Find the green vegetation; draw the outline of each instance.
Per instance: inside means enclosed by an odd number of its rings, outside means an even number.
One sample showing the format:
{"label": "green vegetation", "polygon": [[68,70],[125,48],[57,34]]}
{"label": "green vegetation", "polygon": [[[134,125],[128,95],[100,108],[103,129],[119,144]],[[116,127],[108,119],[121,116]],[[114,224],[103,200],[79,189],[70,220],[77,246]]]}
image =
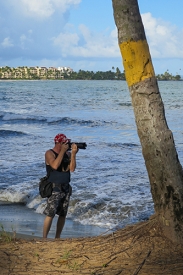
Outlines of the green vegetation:
{"label": "green vegetation", "polygon": [[[69,74],[71,75],[67,77],[67,79],[84,80],[125,80],[125,76],[124,71],[122,74],[121,72],[118,67],[117,69],[116,67],[116,71],[114,72],[110,70],[105,72],[101,71],[94,72],[92,71],[88,71],[80,70],[77,72],[72,72],[72,74]],[[64,78],[65,80],[65,75]]]}
{"label": "green vegetation", "polygon": [[[44,67],[23,67],[11,68],[7,66],[5,67],[1,67],[0,70],[0,79],[11,79],[22,80],[20,79],[27,80],[33,80],[48,79],[53,80],[57,79],[62,80],[60,79],[71,80],[125,80],[125,71],[121,72],[119,68],[117,66],[116,70],[113,66],[112,70],[106,71],[96,71],[98,72],[80,70],[77,72],[73,71],[71,68],[67,67],[61,67],[57,68],[51,67],[48,68]],[[168,70],[163,74],[159,74],[156,76],[158,80],[181,80],[181,76],[178,74],[174,76],[168,72]]]}
{"label": "green vegetation", "polygon": [[181,76],[178,74],[174,76],[168,72],[168,69],[164,74],[160,74],[159,76],[159,74],[156,76],[158,80],[163,80],[161,81],[170,80],[181,80]]}
{"label": "green vegetation", "polygon": [[[64,67],[60,68],[49,67],[51,68],[41,67],[22,67],[12,68],[5,66],[7,67],[1,67],[0,70],[0,79],[18,79],[16,80],[25,79],[29,80],[50,79],[61,79],[82,80],[125,80],[125,76],[124,71],[122,74],[118,67],[115,72],[110,70],[105,72],[101,71],[96,71],[98,72],[79,70],[78,72],[74,72],[71,68]],[[112,69],[114,70],[114,66]]]}
{"label": "green vegetation", "polygon": [[13,231],[13,229],[12,227],[13,237],[12,236],[10,233],[6,232],[3,225],[1,223],[0,225],[0,240],[8,242],[11,242],[13,238],[14,239],[15,239],[16,233],[17,232]]}

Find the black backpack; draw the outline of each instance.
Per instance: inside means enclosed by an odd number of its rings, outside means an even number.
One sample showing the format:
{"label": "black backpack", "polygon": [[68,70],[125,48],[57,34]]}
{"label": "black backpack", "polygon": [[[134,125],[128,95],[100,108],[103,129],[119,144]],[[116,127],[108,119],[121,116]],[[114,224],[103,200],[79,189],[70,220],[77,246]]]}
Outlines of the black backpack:
{"label": "black backpack", "polygon": [[49,176],[44,176],[46,177],[41,178],[39,184],[39,193],[42,198],[47,198],[45,197],[49,198],[52,194],[53,188],[52,183],[48,180]]}

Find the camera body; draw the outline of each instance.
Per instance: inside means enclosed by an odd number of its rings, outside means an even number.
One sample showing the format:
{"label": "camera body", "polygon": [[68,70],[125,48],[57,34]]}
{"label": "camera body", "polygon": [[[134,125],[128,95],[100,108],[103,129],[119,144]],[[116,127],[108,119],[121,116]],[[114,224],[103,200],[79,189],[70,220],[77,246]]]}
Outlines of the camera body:
{"label": "camera body", "polygon": [[71,149],[71,145],[74,143],[77,145],[78,149],[86,149],[87,145],[85,142],[69,142],[68,145],[69,145],[69,149]]}

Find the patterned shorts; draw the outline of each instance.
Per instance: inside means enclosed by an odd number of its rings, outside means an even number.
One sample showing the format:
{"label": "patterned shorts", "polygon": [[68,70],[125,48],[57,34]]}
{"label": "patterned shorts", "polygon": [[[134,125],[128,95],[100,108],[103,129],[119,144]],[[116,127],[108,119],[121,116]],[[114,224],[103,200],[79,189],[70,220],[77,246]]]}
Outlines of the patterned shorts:
{"label": "patterned shorts", "polygon": [[56,186],[53,189],[52,195],[48,198],[47,203],[47,205],[43,213],[48,216],[50,217],[54,217],[55,215],[56,214],[60,216],[64,216],[64,218],[67,214],[70,198],[72,192],[72,188],[69,183],[68,185]]}

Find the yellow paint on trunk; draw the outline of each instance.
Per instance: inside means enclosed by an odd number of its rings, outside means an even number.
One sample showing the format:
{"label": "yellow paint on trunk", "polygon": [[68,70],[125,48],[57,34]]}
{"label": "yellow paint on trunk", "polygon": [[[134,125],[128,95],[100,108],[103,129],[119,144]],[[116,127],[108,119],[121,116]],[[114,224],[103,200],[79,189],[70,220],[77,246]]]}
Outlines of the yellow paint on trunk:
{"label": "yellow paint on trunk", "polygon": [[130,86],[131,86],[146,79],[153,77],[155,75],[152,63],[148,45],[146,40],[142,41],[143,40],[140,40],[136,42],[132,41],[123,42],[123,43],[119,45],[123,59],[123,63],[125,71],[126,79],[129,87]]}

